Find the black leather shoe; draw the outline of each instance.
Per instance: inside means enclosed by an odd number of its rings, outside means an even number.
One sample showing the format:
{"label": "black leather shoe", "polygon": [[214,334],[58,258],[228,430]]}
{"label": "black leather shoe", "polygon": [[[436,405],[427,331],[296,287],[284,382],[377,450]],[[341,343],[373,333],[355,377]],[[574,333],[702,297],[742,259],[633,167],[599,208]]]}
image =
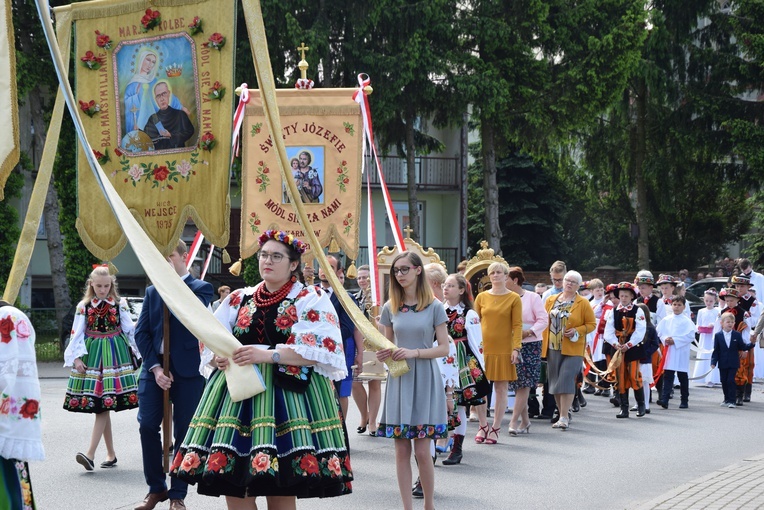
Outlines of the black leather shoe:
{"label": "black leather shoe", "polygon": [[115,467],[117,464],[117,460],[116,455],[113,460],[109,461],[105,461],[100,464],[101,469],[102,468],[108,468]]}
{"label": "black leather shoe", "polygon": [[423,498],[423,491],[420,480],[418,478],[412,490],[412,496],[415,498]]}
{"label": "black leather shoe", "polygon": [[580,406],[577,398],[574,398],[572,403],[571,408],[572,412],[576,412],[576,413],[580,411]]}

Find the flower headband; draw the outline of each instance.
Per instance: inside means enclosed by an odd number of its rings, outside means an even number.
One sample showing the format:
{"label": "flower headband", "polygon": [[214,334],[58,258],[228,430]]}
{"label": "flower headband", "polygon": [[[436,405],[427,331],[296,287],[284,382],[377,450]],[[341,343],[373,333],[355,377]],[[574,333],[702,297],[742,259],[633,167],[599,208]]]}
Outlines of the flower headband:
{"label": "flower headband", "polygon": [[718,297],[718,294],[716,289],[712,287],[711,287],[704,292],[704,294],[708,294],[714,296],[714,297]]}
{"label": "flower headband", "polygon": [[259,246],[262,247],[268,240],[275,240],[281,242],[290,246],[300,254],[302,254],[307,250],[307,245],[292,234],[287,234],[286,232],[278,230],[266,230],[258,239]]}

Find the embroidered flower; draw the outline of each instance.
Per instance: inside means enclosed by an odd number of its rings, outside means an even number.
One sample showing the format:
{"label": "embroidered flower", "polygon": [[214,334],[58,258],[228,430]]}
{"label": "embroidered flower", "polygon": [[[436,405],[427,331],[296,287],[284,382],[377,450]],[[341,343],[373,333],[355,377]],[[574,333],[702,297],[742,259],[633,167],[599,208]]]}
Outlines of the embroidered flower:
{"label": "embroidered flower", "polygon": [[112,42],[109,36],[105,34],[101,34],[97,29],[95,32],[96,36],[96,45],[101,48],[103,48],[107,50],[111,48]]}
{"label": "embroidered flower", "polygon": [[242,295],[241,291],[235,291],[230,295],[229,302],[229,306],[231,307],[235,307],[239,305],[242,301]]}
{"label": "embroidered flower", "polygon": [[31,330],[29,325],[26,321],[22,320],[16,326],[17,338],[20,340],[25,340],[29,338],[31,334]]}
{"label": "embroidered flower", "polygon": [[91,70],[98,70],[104,63],[104,59],[96,55],[91,51],[87,51],[85,55],[80,58],[82,65],[86,67]]}
{"label": "embroidered flower", "polygon": [[183,459],[180,467],[184,471],[190,471],[195,469],[200,466],[201,463],[199,457],[196,453],[192,452],[188,452]]}
{"label": "embroidered flower", "polygon": [[297,322],[298,320],[298,315],[296,309],[296,308],[293,304],[286,309],[286,312],[290,318],[293,322]]}
{"label": "embroidered flower", "polygon": [[32,419],[38,414],[39,410],[39,402],[33,399],[29,399],[21,406],[20,413],[23,418]]}
{"label": "embroidered flower", "polygon": [[342,475],[341,463],[338,457],[335,455],[329,459],[327,463],[327,467],[330,473],[338,477]]}
{"label": "embroidered flower", "polygon": [[69,402],[69,406],[73,408],[77,408],[79,405],[79,400],[76,398],[71,398]]}
{"label": "embroidered flower", "polygon": [[11,315],[0,319],[0,342],[5,343],[10,343],[11,339],[11,332],[15,330],[14,325]]}
{"label": "embroidered flower", "polygon": [[143,27],[142,30],[146,32],[158,26],[161,21],[161,15],[159,11],[154,11],[149,8],[145,10],[145,15],[141,18],[141,23]]}
{"label": "embroidered flower", "polygon": [[211,35],[207,42],[203,44],[204,47],[209,48],[220,50],[224,47],[226,42],[226,38],[221,34],[216,32]]}
{"label": "embroidered flower", "polygon": [[290,316],[286,314],[282,314],[276,318],[275,324],[277,328],[283,332],[289,330],[294,323],[294,322]]}
{"label": "embroidered flower", "polygon": [[80,108],[88,117],[92,117],[100,111],[100,106],[93,99],[88,102],[80,100],[78,100]]}
{"label": "embroidered flower", "polygon": [[289,365],[287,366],[286,367],[286,373],[287,373],[292,376],[299,377],[301,370],[300,366],[295,366]]}
{"label": "embroidered flower", "polygon": [[310,454],[306,454],[300,461],[300,468],[304,471],[309,475],[314,475],[318,473],[319,469],[318,461],[314,455]]}
{"label": "embroidered flower", "polygon": [[9,396],[5,396],[1,401],[0,399],[0,415],[5,415],[9,414],[10,410],[10,398]]}
{"label": "embroidered flower", "polygon": [[179,172],[182,177],[187,177],[190,173],[192,169],[192,166],[190,162],[184,159],[179,163],[177,167],[177,171]]}
{"label": "embroidered flower", "polygon": [[128,174],[133,180],[137,182],[138,181],[142,178],[144,173],[142,168],[137,164],[133,164],[128,172]]}
{"label": "embroidered flower", "polygon": [[296,339],[294,334],[290,334],[288,338],[287,339],[286,344],[294,344]]}
{"label": "embroidered flower", "polygon": [[258,452],[252,460],[252,467],[257,473],[261,473],[267,471],[270,467],[270,456],[263,452]]}
{"label": "embroidered flower", "polygon": [[160,182],[166,180],[170,172],[167,166],[157,166],[153,171],[153,177],[155,180]]}
{"label": "embroidered flower", "polygon": [[216,452],[211,454],[207,463],[207,470],[215,472],[220,472],[227,466],[228,462],[228,458],[224,453],[220,452]]}
{"label": "embroidered flower", "polygon": [[134,404],[138,402],[138,397],[136,393],[131,393],[128,397],[128,402],[132,404]]}
{"label": "embroidered flower", "polygon": [[189,26],[189,31],[192,36],[196,35],[198,33],[203,33],[203,25],[202,21],[199,16],[195,16]]}
{"label": "embroidered flower", "polygon": [[325,348],[331,352],[335,352],[337,344],[333,339],[329,338],[325,338],[322,343]]}
{"label": "embroidered flower", "polygon": [[352,471],[350,461],[350,456],[348,455],[347,454],[344,458],[344,460],[343,465],[346,470],[346,471],[350,472]]}
{"label": "embroidered flower", "polygon": [[217,143],[214,136],[211,132],[205,132],[200,141],[200,147],[204,150],[211,151]]}
{"label": "embroidered flower", "polygon": [[470,372],[473,378],[476,379],[480,377],[482,373],[480,369],[478,368],[472,368]]}
{"label": "embroidered flower", "polygon": [[106,407],[112,407],[114,403],[114,399],[111,397],[105,397],[103,400],[103,405]]}
{"label": "embroidered flower", "polygon": [[247,305],[239,309],[237,321],[237,327],[241,329],[247,329],[251,324],[252,318],[250,314],[250,309]]}
{"label": "embroidered flower", "polygon": [[306,334],[302,336],[302,343],[304,344],[312,347],[316,345],[316,336],[313,334]]}
{"label": "embroidered flower", "polygon": [[171,466],[171,471],[175,471],[181,465],[183,458],[182,454],[179,451],[174,458],[173,462]]}
{"label": "embroidered flower", "polygon": [[316,311],[312,309],[308,311],[306,315],[308,320],[312,322],[317,322],[320,318],[320,314]]}

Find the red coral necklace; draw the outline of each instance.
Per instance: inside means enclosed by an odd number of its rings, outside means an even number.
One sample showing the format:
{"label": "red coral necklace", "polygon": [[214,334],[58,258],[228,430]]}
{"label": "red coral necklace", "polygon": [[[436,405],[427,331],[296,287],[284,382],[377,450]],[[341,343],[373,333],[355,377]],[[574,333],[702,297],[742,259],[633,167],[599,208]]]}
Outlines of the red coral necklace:
{"label": "red coral necklace", "polygon": [[253,296],[253,301],[258,308],[266,308],[271,306],[278,302],[284,300],[291,290],[293,286],[294,282],[290,280],[276,292],[271,293],[266,290],[265,284],[260,285],[256,290]]}

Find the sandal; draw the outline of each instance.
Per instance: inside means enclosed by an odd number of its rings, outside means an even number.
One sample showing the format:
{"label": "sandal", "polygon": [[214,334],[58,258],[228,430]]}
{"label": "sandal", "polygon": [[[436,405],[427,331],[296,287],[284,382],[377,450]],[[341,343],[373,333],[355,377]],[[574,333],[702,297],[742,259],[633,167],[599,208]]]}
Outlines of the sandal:
{"label": "sandal", "polygon": [[[479,428],[478,432],[475,437],[475,442],[479,444],[481,444],[485,442],[488,432],[489,428],[487,424],[486,426],[479,426]],[[479,435],[482,431],[484,435]]]}
{"label": "sandal", "polygon": [[[497,444],[499,436],[500,428],[495,428],[491,427],[490,432],[489,430],[488,434],[485,439],[485,444]],[[496,437],[496,439],[491,438],[489,434],[494,434]]]}

